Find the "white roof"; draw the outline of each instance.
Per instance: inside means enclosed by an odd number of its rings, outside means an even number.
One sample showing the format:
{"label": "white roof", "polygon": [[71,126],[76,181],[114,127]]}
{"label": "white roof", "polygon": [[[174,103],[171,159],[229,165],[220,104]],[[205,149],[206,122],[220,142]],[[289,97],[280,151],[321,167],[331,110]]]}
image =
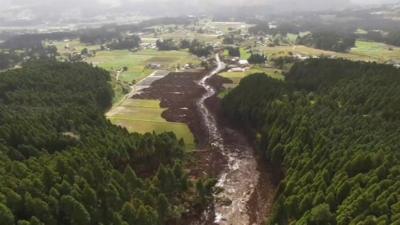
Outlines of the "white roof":
{"label": "white roof", "polygon": [[248,60],[239,60],[239,64],[244,65],[245,64],[249,64]]}

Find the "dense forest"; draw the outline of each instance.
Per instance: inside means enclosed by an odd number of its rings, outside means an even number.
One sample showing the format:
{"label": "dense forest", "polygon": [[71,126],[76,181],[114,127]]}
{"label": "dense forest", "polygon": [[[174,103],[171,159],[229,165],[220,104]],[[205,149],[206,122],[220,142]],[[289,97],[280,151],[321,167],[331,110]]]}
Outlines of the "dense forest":
{"label": "dense forest", "polygon": [[316,32],[308,34],[307,35],[298,37],[297,44],[305,45],[308,46],[320,49],[333,51],[340,52],[345,52],[349,50],[354,47],[356,42],[355,35],[345,34],[339,34],[333,31],[331,32],[322,31],[320,32]]}
{"label": "dense forest", "polygon": [[362,38],[368,40],[380,42],[383,42],[387,44],[396,46],[400,46],[400,31],[394,31],[386,32],[386,33],[381,31],[371,30],[373,31],[369,31],[365,34],[358,35]]}
{"label": "dense forest", "polygon": [[183,49],[188,49],[190,53],[191,53],[199,57],[206,57],[210,55],[213,51],[214,50],[213,46],[210,45],[200,41],[196,39],[191,40],[185,39],[179,41],[179,42],[173,39],[166,39],[164,40],[160,39],[156,41],[156,43],[157,49],[161,51],[167,51]]}
{"label": "dense forest", "polygon": [[172,39],[166,39],[164,40],[157,40],[156,42],[156,46],[160,51],[164,51],[179,50],[180,48],[179,44],[174,40]]}
{"label": "dense forest", "polygon": [[375,12],[380,9],[369,9],[346,10],[327,13],[325,12],[305,12],[292,13],[289,15],[270,16],[265,19],[247,19],[248,24],[255,24],[255,26],[249,28],[249,33],[253,35],[278,35],[285,36],[290,33],[298,35],[307,32],[312,33],[299,40],[310,46],[316,46],[322,49],[336,51],[337,47],[341,51],[346,51],[349,47],[353,47],[352,40],[356,38],[373,41],[383,42],[391,45],[400,46],[400,25],[397,20]]}
{"label": "dense forest", "polygon": [[10,69],[11,68],[19,64],[21,64],[25,62],[39,60],[55,60],[58,55],[57,48],[54,46],[46,46],[41,45],[33,47],[27,49],[19,50],[12,49],[8,50],[4,50],[0,51],[0,70]]}
{"label": "dense forest", "polygon": [[128,50],[132,49],[136,49],[140,47],[141,39],[139,36],[135,35],[132,36],[123,38],[115,39],[117,40],[112,40],[111,43],[107,44],[107,46],[109,49],[116,50],[121,50],[128,49]]}
{"label": "dense forest", "polygon": [[7,69],[17,64],[21,59],[19,55],[13,52],[0,52],[0,70],[2,70]]}
{"label": "dense forest", "polygon": [[56,40],[60,41],[65,39],[76,38],[76,34],[72,32],[53,32],[51,33],[27,34],[25,34],[14,36],[9,37],[5,42],[0,45],[2,48],[11,49],[20,49],[35,48],[42,47],[42,45],[43,41],[48,40]]}
{"label": "dense forest", "polygon": [[260,150],[270,163],[281,166],[285,173],[285,178],[280,185],[273,213],[268,224],[327,225],[367,225],[371,224],[388,225],[400,224],[400,166],[399,162],[400,118],[399,114],[400,106],[400,70],[388,65],[329,59],[312,59],[296,63],[286,77],[286,81],[278,81],[261,74],[256,74],[246,78],[223,99],[223,108],[227,117],[238,125],[244,127],[257,138]]}
{"label": "dense forest", "polygon": [[209,201],[213,182],[206,179],[195,181],[190,180],[183,168],[185,157],[184,142],[176,139],[174,133],[152,134],[131,134],[126,129],[112,125],[104,116],[104,112],[110,107],[113,93],[109,83],[110,79],[109,72],[83,63],[31,62],[20,69],[12,70],[0,74],[0,225],[90,225],[95,224],[126,225],[130,224],[153,225],[165,224],[180,218],[187,208],[200,207]]}

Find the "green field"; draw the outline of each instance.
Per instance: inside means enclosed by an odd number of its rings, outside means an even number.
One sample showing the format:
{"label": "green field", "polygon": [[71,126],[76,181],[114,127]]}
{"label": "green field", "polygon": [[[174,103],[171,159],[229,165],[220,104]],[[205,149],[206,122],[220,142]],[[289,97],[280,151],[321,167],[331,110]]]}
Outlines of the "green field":
{"label": "green field", "polygon": [[[250,59],[249,58],[251,55],[249,51],[244,48],[240,48],[240,58],[244,60]],[[229,57],[229,51],[226,49],[225,49],[223,54],[225,58],[226,57]]]}
{"label": "green field", "polygon": [[249,59],[251,55],[249,51],[243,48],[240,48],[240,53],[241,57],[240,58],[244,60],[245,60]]}
{"label": "green field", "polygon": [[387,45],[383,43],[357,40],[359,41],[356,42],[356,47],[352,49],[350,53],[356,55],[358,55],[368,57],[379,60],[381,62],[383,62],[391,60],[400,60],[400,48],[398,47]]}
{"label": "green field", "polygon": [[229,79],[233,82],[228,84],[224,84],[224,91],[223,91],[218,95],[221,99],[223,97],[239,84],[241,80],[245,77],[255,73],[264,73],[269,76],[273,78],[283,80],[284,78],[283,73],[281,70],[273,68],[254,67],[249,70],[245,72],[225,72],[218,74],[223,77]]}
{"label": "green field", "polygon": [[[133,52],[128,50],[124,50],[100,51],[100,46],[94,45],[86,45],[77,40],[71,40],[69,41],[63,41],[48,43],[46,44],[56,46],[61,56],[65,57],[69,54],[74,53],[80,53],[82,49],[87,48],[90,50],[96,50],[95,56],[86,58],[85,61],[101,67],[111,72],[115,75],[117,71],[121,70],[123,67],[127,67],[128,71],[120,73],[119,79],[129,83],[133,81],[137,81],[147,76],[154,71],[146,68],[146,65],[153,63],[162,65],[160,69],[170,70],[174,70],[178,67],[187,64],[199,64],[200,62],[198,58],[192,55],[187,51],[159,51],[150,49]],[[145,42],[154,42],[158,39],[150,38],[142,40]]]}
{"label": "green field", "polygon": [[51,43],[47,43],[47,45],[52,45],[56,47],[58,52],[62,56],[66,56],[66,54],[75,53],[73,52],[79,53],[85,48],[87,48],[89,50],[99,50],[101,46],[97,45],[87,45],[83,43],[82,43],[78,40],[70,40],[68,41],[56,41]]}
{"label": "green field", "polygon": [[365,57],[350,54],[346,53],[340,53],[331,51],[327,51],[313,48],[301,45],[295,45],[291,46],[285,46],[265,47],[261,47],[258,49],[269,57],[274,57],[285,56],[289,54],[289,53],[298,54],[306,56],[328,56],[326,57],[332,56],[345,58],[352,59],[368,59],[368,57],[363,56]]}
{"label": "green field", "polygon": [[258,51],[259,50],[265,54],[269,57],[276,57],[288,55],[289,53],[298,54],[306,56],[321,56],[343,58],[351,60],[370,61],[374,61],[382,63],[388,62],[390,60],[400,60],[400,48],[387,45],[383,43],[365,41],[357,40],[355,48],[351,49],[351,51],[347,53],[342,53],[330,51],[322,50],[300,45],[287,46],[265,47],[259,47]]}
{"label": "green field", "polygon": [[129,131],[141,133],[152,132],[160,133],[165,132],[174,132],[178,138],[183,138],[186,144],[190,148],[194,148],[195,146],[194,138],[192,134],[187,125],[183,123],[179,123],[169,122],[160,116],[165,109],[160,108],[160,102],[157,100],[140,100],[128,99],[119,105],[114,107],[107,115],[107,116],[114,124],[119,125],[128,129]]}
{"label": "green field", "polygon": [[236,85],[240,83],[240,80],[247,76],[251,74],[258,73],[265,73],[269,76],[276,79],[284,79],[283,74],[282,76],[282,71],[278,69],[270,68],[254,67],[249,70],[244,72],[226,72],[219,74],[221,76],[229,79],[232,80],[234,85]]}
{"label": "green field", "polygon": [[177,66],[183,66],[188,63],[199,64],[199,61],[197,57],[193,56],[187,51],[162,51],[152,50],[141,50],[136,52],[132,52],[127,50],[103,51],[99,51],[94,57],[89,57],[86,61],[110,71],[117,71],[126,66],[129,69],[125,72],[122,72],[119,78],[120,79],[127,82],[137,81],[149,75],[153,70],[146,68],[146,65],[153,63],[160,64],[162,69],[169,70],[175,70]]}

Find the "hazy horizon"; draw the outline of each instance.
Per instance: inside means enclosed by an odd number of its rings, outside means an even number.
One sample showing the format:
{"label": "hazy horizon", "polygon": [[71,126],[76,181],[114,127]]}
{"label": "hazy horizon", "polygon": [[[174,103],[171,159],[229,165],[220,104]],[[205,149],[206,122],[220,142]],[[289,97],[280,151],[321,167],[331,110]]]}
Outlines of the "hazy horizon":
{"label": "hazy horizon", "polygon": [[217,1],[209,0],[133,0],[71,0],[67,1],[61,0],[0,0],[2,7],[0,10],[0,26],[30,26],[40,24],[60,24],[80,22],[107,21],[116,22],[118,17],[122,21],[126,20],[128,22],[137,20],[131,15],[138,16],[176,16],[192,14],[202,15],[202,14],[226,16],[227,15],[245,14],[245,11],[257,14],[286,12],[291,11],[311,11],[337,9],[343,9],[358,5],[379,4],[394,2],[398,0],[333,0],[324,2],[319,0],[224,0]]}

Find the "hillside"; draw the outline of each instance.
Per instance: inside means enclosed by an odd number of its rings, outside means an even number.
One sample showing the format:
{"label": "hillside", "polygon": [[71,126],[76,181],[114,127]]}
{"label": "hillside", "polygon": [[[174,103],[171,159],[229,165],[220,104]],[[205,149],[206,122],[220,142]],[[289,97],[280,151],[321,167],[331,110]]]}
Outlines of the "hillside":
{"label": "hillside", "polygon": [[200,205],[207,201],[209,188],[206,180],[199,180],[194,187],[183,169],[185,154],[183,142],[177,139],[173,133],[163,133],[158,135],[149,133],[141,135],[113,125],[104,117],[104,113],[111,105],[113,93],[109,83],[110,77],[107,71],[81,63],[34,62],[19,69],[0,73],[0,225],[18,224],[23,225],[68,225],[111,224],[115,225],[130,224],[156,225],[179,219],[185,208]]}
{"label": "hillside", "polygon": [[336,224],[340,225],[357,224],[400,224],[400,206],[399,201],[400,191],[399,142],[400,118],[398,114],[400,103],[399,91],[400,79],[400,71],[391,66],[329,59],[314,59],[295,64],[286,77],[286,81],[278,81],[257,73],[242,80],[241,84],[224,98],[222,103],[226,114],[237,125],[247,127],[249,132],[259,137],[259,149],[268,161],[285,168],[285,178],[280,187],[270,224]]}

